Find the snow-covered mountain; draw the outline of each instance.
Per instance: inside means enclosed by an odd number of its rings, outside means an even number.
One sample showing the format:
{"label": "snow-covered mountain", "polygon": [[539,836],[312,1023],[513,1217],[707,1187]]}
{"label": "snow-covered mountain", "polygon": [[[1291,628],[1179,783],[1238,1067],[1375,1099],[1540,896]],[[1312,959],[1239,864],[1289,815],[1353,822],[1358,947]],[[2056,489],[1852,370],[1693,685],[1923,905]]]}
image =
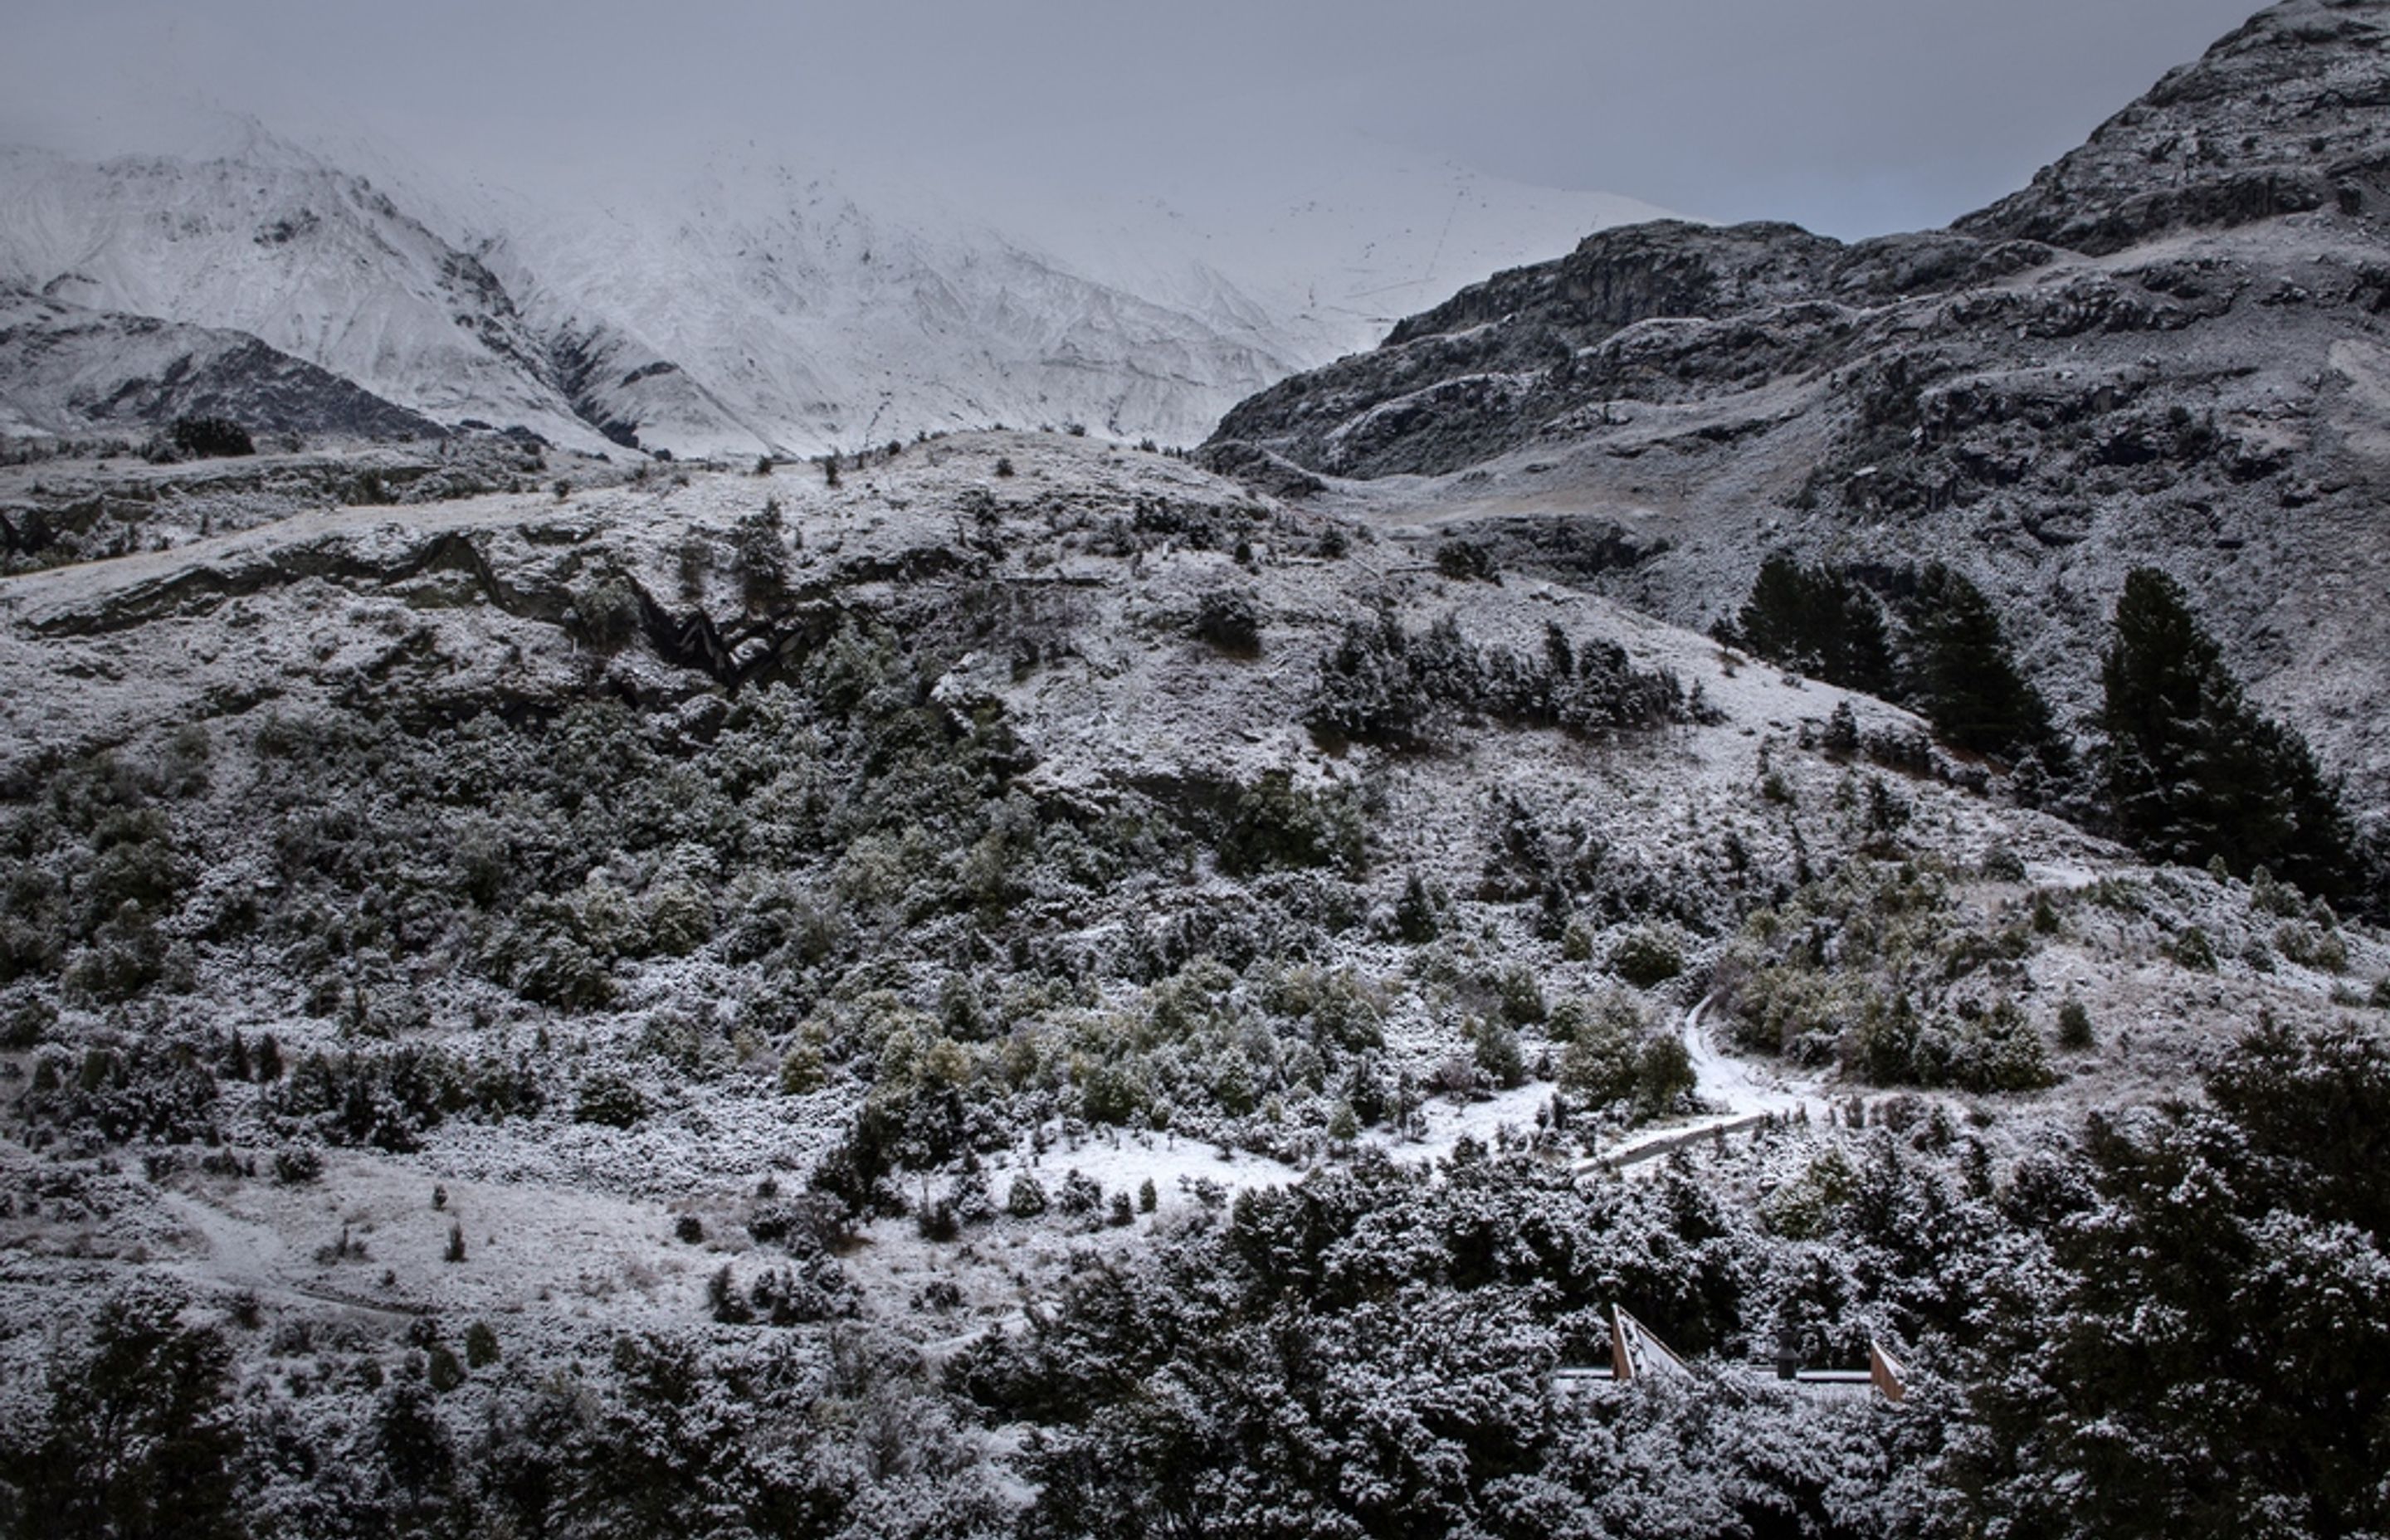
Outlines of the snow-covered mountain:
{"label": "snow-covered mountain", "polygon": [[94,163],[28,149],[0,153],[0,197],[12,212],[0,229],[0,278],[18,280],[49,297],[92,308],[244,332],[443,423],[467,416],[584,437],[590,433],[548,376],[544,341],[525,326],[504,289],[476,259],[448,244],[372,186],[370,182],[262,139],[245,156],[205,159],[129,158]]}
{"label": "snow-covered mountain", "polygon": [[983,180],[942,192],[910,173],[743,148],[707,154],[688,173],[523,192],[422,172],[388,146],[352,146],[328,155],[247,124],[186,156],[85,159],[30,148],[0,151],[0,278],[75,305],[244,332],[439,422],[520,423],[580,448],[623,443],[690,452],[818,451],[965,425],[1082,423],[1120,436],[1194,443],[1229,404],[1291,373],[1375,342],[1389,318],[1485,269],[1556,253],[1592,229],[1658,212],[1623,199],[1523,188],[1373,146],[1189,197],[1115,177],[1082,193],[1025,196]]}
{"label": "snow-covered mountain", "polygon": [[91,309],[19,290],[0,289],[0,435],[72,437],[99,430],[139,439],[147,429],[189,415],[231,417],[252,430],[385,439],[437,433],[438,425],[249,334]]}
{"label": "snow-covered mountain", "polygon": [[[1209,314],[1093,279],[997,229],[930,205],[877,207],[842,182],[768,163],[718,163],[671,189],[526,212],[488,245],[489,259],[536,326],[559,338],[590,332],[636,338],[705,384],[746,439],[797,449],[876,443],[925,429],[1079,420],[1120,433],[1190,441],[1227,404],[1236,381],[1279,378],[1296,363],[1260,314],[1240,315],[1234,296]],[[703,448],[723,448],[721,427],[695,415],[672,419],[614,398],[633,371],[607,366],[591,384],[605,409],[637,420],[644,440]]]}

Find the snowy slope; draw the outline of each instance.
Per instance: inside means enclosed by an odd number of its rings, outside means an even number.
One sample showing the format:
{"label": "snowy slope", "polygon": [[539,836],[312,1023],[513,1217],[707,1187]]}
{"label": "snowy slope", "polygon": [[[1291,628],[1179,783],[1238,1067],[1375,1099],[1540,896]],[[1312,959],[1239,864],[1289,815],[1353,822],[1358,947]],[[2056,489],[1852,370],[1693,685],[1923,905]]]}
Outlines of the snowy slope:
{"label": "snowy slope", "polygon": [[1591,228],[1657,212],[1617,199],[1523,189],[1356,141],[1212,186],[1124,173],[1060,181],[896,167],[800,147],[716,148],[675,173],[534,180],[530,193],[413,165],[401,148],[360,142],[319,151],[238,121],[183,158],[78,159],[33,149],[0,150],[0,278],[87,307],[241,330],[433,419],[522,423],[576,448],[631,443],[686,453],[819,452],[959,426],[1081,423],[1119,437],[1196,443],[1229,404],[1293,372],[1377,341],[1387,320],[1487,269],[1562,251]]}
{"label": "snowy slope", "polygon": [[598,317],[699,375],[757,432],[798,449],[871,443],[925,428],[1079,421],[1116,435],[1192,443],[1247,390],[1377,342],[1405,303],[1443,295],[1487,269],[1567,250],[1588,230],[1659,212],[1624,199],[1523,188],[1356,140],[1305,163],[1283,158],[1260,173],[1176,193],[1163,181],[1126,174],[1004,179],[742,149],[719,151],[670,185],[547,202],[511,199],[488,257],[534,319],[552,326]]}
{"label": "snowy slope", "polygon": [[135,436],[183,416],[227,416],[255,430],[319,433],[362,438],[406,437],[437,432],[437,425],[244,333],[92,310],[20,291],[0,290],[0,434],[74,437],[101,431]]}

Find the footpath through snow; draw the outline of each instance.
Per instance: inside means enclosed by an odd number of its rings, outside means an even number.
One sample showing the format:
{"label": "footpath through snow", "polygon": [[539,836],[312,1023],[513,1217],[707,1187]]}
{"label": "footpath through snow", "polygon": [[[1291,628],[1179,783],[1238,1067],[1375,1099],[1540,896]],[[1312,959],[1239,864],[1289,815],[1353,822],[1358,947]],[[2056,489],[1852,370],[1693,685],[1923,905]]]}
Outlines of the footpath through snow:
{"label": "footpath through snow", "polygon": [[1618,1146],[1577,1161],[1573,1169],[1581,1175],[1600,1168],[1617,1169],[1651,1161],[1704,1137],[1717,1136],[1752,1127],[1770,1116],[1790,1116],[1823,1095],[1817,1082],[1786,1078],[1746,1060],[1719,1052],[1703,1027],[1715,997],[1706,995],[1685,1014],[1682,1035],[1696,1080],[1695,1096],[1709,1110],[1698,1116],[1637,1131]]}

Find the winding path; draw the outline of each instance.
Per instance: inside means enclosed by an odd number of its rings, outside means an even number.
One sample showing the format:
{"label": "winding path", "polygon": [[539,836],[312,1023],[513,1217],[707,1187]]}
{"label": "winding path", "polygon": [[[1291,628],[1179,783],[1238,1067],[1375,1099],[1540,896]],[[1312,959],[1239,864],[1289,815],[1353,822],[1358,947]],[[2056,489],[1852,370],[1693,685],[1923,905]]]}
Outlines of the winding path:
{"label": "winding path", "polygon": [[1580,1175],[1602,1168],[1616,1170],[1651,1161],[1703,1139],[1754,1127],[1768,1117],[1789,1115],[1823,1094],[1816,1083],[1785,1079],[1743,1059],[1719,1052],[1703,1026],[1715,997],[1706,995],[1685,1014],[1682,1035],[1696,1079],[1695,1095],[1711,1110],[1699,1116],[1637,1131],[1613,1149],[1578,1160],[1572,1169]]}
{"label": "winding path", "polygon": [[201,1241],[201,1253],[178,1264],[175,1270],[200,1286],[246,1289],[265,1299],[298,1300],[336,1304],[378,1315],[403,1316],[422,1313],[422,1306],[379,1299],[316,1282],[290,1280],[282,1275],[294,1264],[288,1243],[269,1226],[234,1214],[202,1199],[172,1192],[161,1195],[161,1203]]}

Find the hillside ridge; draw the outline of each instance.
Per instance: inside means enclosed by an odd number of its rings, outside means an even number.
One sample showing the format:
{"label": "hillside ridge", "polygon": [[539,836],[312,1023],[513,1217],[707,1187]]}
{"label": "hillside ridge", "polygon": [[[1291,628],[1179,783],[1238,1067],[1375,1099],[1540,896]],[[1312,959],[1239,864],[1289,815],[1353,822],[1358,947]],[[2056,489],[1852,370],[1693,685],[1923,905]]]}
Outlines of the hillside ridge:
{"label": "hillside ridge", "polygon": [[2390,806],[2390,747],[2366,703],[2389,688],[2390,634],[2368,595],[2390,570],[2390,545],[2371,511],[2390,481],[2384,416],[2390,250],[2375,213],[2379,93],[2390,89],[2381,5],[2296,1],[2265,11],[2010,199],[1947,229],[1845,244],[1784,225],[1643,225],[1595,233],[1562,259],[1495,276],[1396,327],[1382,346],[1275,385],[1230,411],[1203,452],[1217,466],[1272,464],[1321,483],[1326,504],[1488,541],[1501,558],[1578,578],[1679,623],[1703,628],[1732,617],[1769,552],[1900,581],[1934,559],[1955,566],[1990,595],[2052,698],[2077,712],[2090,704],[2099,628],[2129,568],[2153,562],[2183,580],[2260,696],[2291,714],[2375,813]]}

